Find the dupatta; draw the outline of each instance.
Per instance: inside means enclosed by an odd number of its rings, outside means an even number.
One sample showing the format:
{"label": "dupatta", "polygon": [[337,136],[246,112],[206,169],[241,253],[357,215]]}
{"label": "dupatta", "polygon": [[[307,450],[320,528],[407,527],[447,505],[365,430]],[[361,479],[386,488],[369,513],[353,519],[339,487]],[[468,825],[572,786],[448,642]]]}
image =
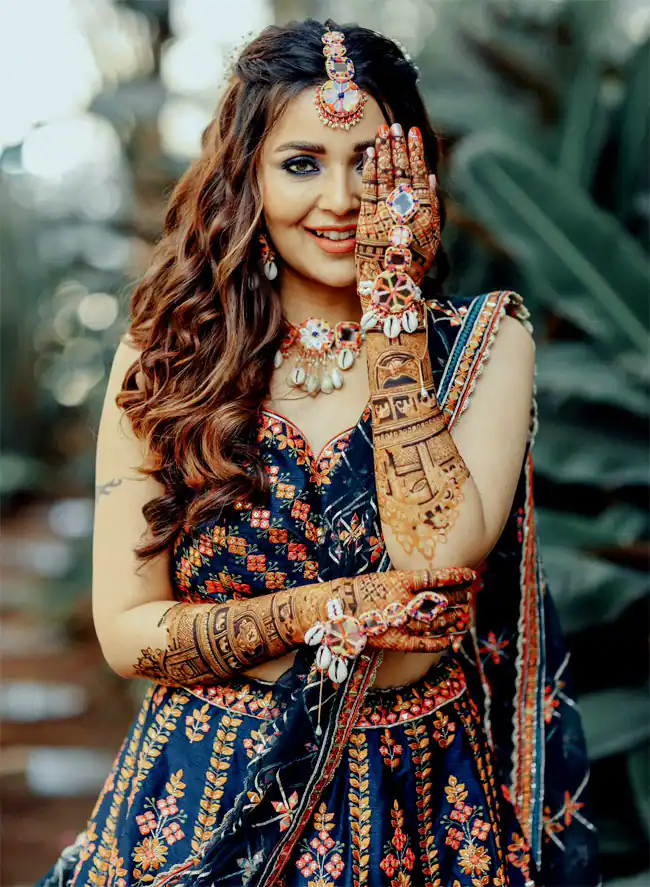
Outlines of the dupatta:
{"label": "dupatta", "polygon": [[[540,883],[581,885],[595,884],[595,830],[586,817],[583,796],[587,780],[586,756],[578,712],[567,687],[567,654],[541,566],[534,517],[532,448],[537,425],[534,406],[524,461],[510,515],[499,541],[481,566],[475,587],[473,625],[458,656],[462,662],[474,702],[478,706],[493,754],[506,805],[512,802],[536,872],[543,872]],[[302,832],[312,816],[322,792],[334,774],[380,662],[380,653],[361,653],[338,690],[325,680],[320,709],[321,735],[317,735],[320,678],[313,649],[301,647],[290,670],[275,685],[288,695],[289,704],[282,715],[265,726],[260,753],[251,760],[243,788],[201,855],[168,872],[156,885],[241,884],[249,887],[276,886]],[[428,302],[432,366],[443,367],[437,396],[451,429],[467,408],[504,314],[509,313],[529,327],[528,314],[518,293],[499,291],[472,298]],[[375,497],[374,482],[356,477],[358,498]],[[331,553],[330,577],[350,575],[344,562]],[[366,434],[364,446],[371,448],[365,463],[372,470],[372,437]],[[391,565],[386,553],[373,570],[389,570]],[[436,310],[452,321],[436,325]]]}

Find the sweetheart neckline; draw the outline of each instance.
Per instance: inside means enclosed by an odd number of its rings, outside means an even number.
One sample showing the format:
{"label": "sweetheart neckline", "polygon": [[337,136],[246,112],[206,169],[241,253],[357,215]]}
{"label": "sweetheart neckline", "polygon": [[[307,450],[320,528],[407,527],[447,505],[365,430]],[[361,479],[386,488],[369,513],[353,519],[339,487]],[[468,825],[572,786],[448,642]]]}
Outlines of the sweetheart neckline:
{"label": "sweetheart neckline", "polygon": [[364,407],[358,420],[355,424],[344,429],[328,440],[316,455],[306,436],[297,423],[278,411],[267,408],[262,408],[261,413],[271,418],[279,420],[296,432],[305,445],[305,451],[311,460],[312,464],[319,465],[326,451],[330,448],[339,440],[345,436],[350,435],[358,429],[365,420],[368,411],[370,407],[370,400],[368,400]]}

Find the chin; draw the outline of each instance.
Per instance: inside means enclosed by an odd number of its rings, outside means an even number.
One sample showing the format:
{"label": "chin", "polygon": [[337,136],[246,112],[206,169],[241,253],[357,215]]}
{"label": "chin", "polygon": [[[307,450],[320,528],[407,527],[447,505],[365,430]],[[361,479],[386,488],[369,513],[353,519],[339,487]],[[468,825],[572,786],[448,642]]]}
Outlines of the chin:
{"label": "chin", "polygon": [[317,280],[320,284],[336,288],[346,288],[354,286],[356,289],[356,270],[353,256],[351,259],[340,260],[335,263],[327,263],[329,267],[321,267],[312,269],[311,276]]}

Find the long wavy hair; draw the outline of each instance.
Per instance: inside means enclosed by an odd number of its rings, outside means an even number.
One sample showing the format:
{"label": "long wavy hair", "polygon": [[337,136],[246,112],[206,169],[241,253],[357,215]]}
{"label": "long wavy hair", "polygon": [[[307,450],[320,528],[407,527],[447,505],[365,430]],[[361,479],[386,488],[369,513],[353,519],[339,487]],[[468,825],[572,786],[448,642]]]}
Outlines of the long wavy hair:
{"label": "long wavy hair", "polygon": [[[152,537],[134,550],[139,560],[146,561],[172,545],[179,532],[214,516],[241,496],[253,499],[266,493],[268,482],[256,449],[259,409],[268,395],[274,355],[284,330],[280,294],[261,273],[257,234],[264,221],[257,171],[264,137],[292,98],[326,79],[321,37],[327,28],[343,31],[358,85],[374,97],[388,120],[399,120],[406,132],[413,125],[421,129],[431,172],[436,172],[440,148],[416,84],[417,72],[394,41],[365,28],[310,20],[268,27],[245,48],[237,60],[216,115],[203,133],[201,154],[180,179],[171,196],[161,237],[154,250],[151,264],[132,296],[129,337],[141,354],[129,370],[116,401],[130,421],[134,434],[145,442],[148,456],[139,472],[154,477],[166,490],[142,509]],[[440,250],[430,274],[429,286],[439,292],[448,267],[445,253]]]}

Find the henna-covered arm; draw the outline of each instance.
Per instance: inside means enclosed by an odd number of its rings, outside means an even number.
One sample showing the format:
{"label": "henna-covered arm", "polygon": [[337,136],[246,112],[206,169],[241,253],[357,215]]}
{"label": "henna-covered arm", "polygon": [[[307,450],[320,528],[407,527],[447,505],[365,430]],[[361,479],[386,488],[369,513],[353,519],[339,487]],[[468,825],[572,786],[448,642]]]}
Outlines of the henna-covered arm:
{"label": "henna-covered arm", "polygon": [[413,623],[414,634],[409,634],[409,626],[372,640],[371,648],[436,651],[449,645],[464,617],[472,574],[469,570],[438,571],[416,570],[371,574],[284,590],[243,601],[233,601],[210,604],[175,603],[152,601],[122,613],[111,630],[112,668],[125,677],[143,677],[171,686],[215,683],[267,661],[281,657],[303,643],[306,631],[316,622],[327,620],[326,602],[333,597],[342,600],[344,612],[354,615],[381,608],[392,602],[407,603],[419,590],[439,588],[448,592],[450,605],[423,637],[420,624]]}
{"label": "henna-covered arm", "polygon": [[[421,299],[410,305],[418,326],[393,336],[386,320],[368,330],[366,346],[373,419],[373,443],[380,519],[391,560],[396,568],[441,566],[462,563],[475,566],[482,562],[500,535],[510,507],[525,448],[532,390],[533,348],[529,334],[513,320],[504,318],[504,330],[492,347],[492,358],[483,375],[480,394],[475,392],[471,409],[452,438],[436,397],[428,347],[426,307]],[[416,285],[421,282],[436,253],[440,232],[438,200],[428,173],[421,136],[417,130],[409,132],[408,145],[399,126],[379,131],[375,149],[365,158],[361,214],[357,238],[357,264],[360,296],[365,310],[377,313],[377,283],[395,223],[385,201],[397,185],[409,186],[419,202],[418,211],[408,224],[412,239],[408,245],[412,259],[405,270]],[[386,296],[386,304],[398,309],[405,296]]]}

